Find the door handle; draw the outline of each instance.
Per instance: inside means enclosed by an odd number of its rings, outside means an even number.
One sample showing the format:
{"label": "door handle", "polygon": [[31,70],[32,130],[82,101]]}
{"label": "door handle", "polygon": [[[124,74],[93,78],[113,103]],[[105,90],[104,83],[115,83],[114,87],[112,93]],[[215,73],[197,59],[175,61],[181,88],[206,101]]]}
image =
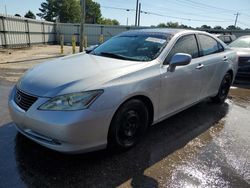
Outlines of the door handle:
{"label": "door handle", "polygon": [[225,61],[229,60],[228,59],[227,55],[226,57],[225,55],[222,60]]}
{"label": "door handle", "polygon": [[201,69],[205,66],[203,64],[199,64],[196,68],[197,69]]}

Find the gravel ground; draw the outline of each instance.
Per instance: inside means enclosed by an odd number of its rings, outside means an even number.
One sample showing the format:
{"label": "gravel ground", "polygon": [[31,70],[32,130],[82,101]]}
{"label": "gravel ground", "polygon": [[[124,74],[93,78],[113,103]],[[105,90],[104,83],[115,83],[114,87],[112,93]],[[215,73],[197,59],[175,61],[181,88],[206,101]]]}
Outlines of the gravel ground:
{"label": "gravel ground", "polygon": [[[63,55],[68,55],[72,53],[72,47],[70,46],[64,46],[64,52],[62,55],[60,52],[60,46],[56,45],[43,45],[41,46],[35,46],[30,48],[16,49],[1,50],[0,53],[0,80],[6,80],[12,82],[16,82],[19,78],[27,69],[31,68],[37,64],[53,58],[62,56]],[[78,51],[79,50],[77,46],[76,51]]]}
{"label": "gravel ground", "polygon": [[[36,45],[38,46],[33,46],[29,48],[13,49],[0,49],[0,63],[12,62],[19,61],[23,61],[33,59],[37,59],[53,57],[61,55],[67,55],[72,53],[72,47],[70,46],[64,46],[64,52],[63,54],[59,53],[61,52],[60,49],[61,49],[59,45]],[[78,46],[77,48],[76,46],[76,52],[80,51],[79,50]]]}

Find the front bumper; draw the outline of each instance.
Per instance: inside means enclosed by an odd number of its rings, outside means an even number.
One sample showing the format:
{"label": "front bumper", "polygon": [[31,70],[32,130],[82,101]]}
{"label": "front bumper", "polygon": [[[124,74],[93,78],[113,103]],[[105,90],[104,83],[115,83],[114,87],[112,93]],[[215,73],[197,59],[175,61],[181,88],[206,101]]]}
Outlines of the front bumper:
{"label": "front bumper", "polygon": [[39,98],[26,112],[23,110],[15,103],[14,99],[15,87],[10,94],[9,99],[9,108],[10,114],[16,126],[18,131],[27,137],[36,142],[50,149],[62,152],[71,153],[76,153],[87,152],[100,149],[105,148],[107,143],[107,138],[109,126],[112,118],[113,110],[111,109],[99,111],[94,111],[90,109],[81,110],[77,111],[45,111],[37,110],[38,107],[49,99],[47,98]]}

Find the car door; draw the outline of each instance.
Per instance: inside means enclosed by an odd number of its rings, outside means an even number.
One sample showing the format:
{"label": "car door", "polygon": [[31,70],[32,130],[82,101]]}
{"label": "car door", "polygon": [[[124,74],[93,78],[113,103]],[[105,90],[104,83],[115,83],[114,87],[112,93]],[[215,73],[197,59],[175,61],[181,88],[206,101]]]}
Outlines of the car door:
{"label": "car door", "polygon": [[[167,56],[163,64],[165,64],[161,68],[161,84],[159,108],[159,118],[163,118],[197,101],[200,94],[200,89],[201,85],[200,78],[201,74],[199,74],[200,59],[199,56],[199,50],[196,38],[196,36],[192,34],[193,35],[186,35],[179,38]],[[175,53],[186,53],[191,55],[193,57],[189,65],[176,67],[175,71],[171,72],[167,71],[168,65],[172,57]]]}
{"label": "car door", "polygon": [[210,36],[209,36],[205,34],[198,34],[197,37],[200,48],[201,54],[202,57],[200,57],[201,61],[201,67],[200,71],[201,85],[202,85],[199,99],[201,99],[210,96],[214,94],[218,91],[218,87],[221,81],[221,73],[219,73],[222,68],[223,64],[227,61],[227,58],[224,52],[224,49],[222,45],[216,40]]}

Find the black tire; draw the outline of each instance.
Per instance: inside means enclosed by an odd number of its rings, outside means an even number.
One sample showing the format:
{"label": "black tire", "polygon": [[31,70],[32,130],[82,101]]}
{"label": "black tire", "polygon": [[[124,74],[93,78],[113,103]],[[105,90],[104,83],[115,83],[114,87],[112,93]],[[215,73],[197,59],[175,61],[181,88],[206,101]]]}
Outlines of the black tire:
{"label": "black tire", "polygon": [[228,95],[228,91],[229,92],[232,81],[232,77],[230,73],[227,73],[224,77],[221,83],[218,93],[215,97],[211,97],[212,101],[215,103],[219,104],[223,104],[225,101]]}
{"label": "black tire", "polygon": [[113,150],[114,149],[123,150],[128,149],[132,147],[136,144],[137,144],[140,139],[145,132],[149,122],[149,115],[148,110],[145,104],[141,101],[137,99],[131,99],[123,104],[117,111],[114,116],[111,123],[108,135],[108,148]]}

